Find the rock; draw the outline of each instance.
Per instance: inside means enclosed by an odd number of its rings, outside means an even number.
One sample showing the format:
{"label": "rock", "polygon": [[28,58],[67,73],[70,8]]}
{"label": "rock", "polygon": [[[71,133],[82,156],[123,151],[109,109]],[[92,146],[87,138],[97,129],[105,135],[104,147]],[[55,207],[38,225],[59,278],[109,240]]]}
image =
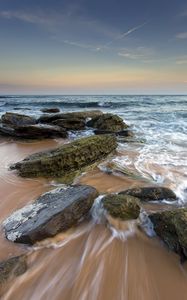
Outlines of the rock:
{"label": "rock", "polygon": [[0,286],[5,283],[9,280],[21,275],[26,272],[27,268],[26,256],[22,255],[22,256],[13,257],[1,262],[0,263]]}
{"label": "rock", "polygon": [[123,130],[116,133],[117,136],[124,137],[133,137],[134,135],[132,131],[130,130],[126,130],[128,129],[124,130]]}
{"label": "rock", "polygon": [[41,124],[38,124],[34,125],[20,126],[14,130],[17,137],[33,139],[52,138],[58,137],[65,138],[68,136],[66,130],[58,126],[54,126]]}
{"label": "rock", "polygon": [[74,171],[79,170],[83,167],[88,166],[106,157],[111,152],[116,149],[117,145],[116,138],[110,135],[104,135],[102,136],[92,136],[80,139],[67,144],[61,146],[55,149],[31,155],[22,161],[17,163],[10,168],[12,169],[16,169],[21,176],[26,177],[37,177],[41,176],[46,177],[61,177],[66,175]]}
{"label": "rock", "polygon": [[132,131],[128,130],[126,130],[115,132],[108,130],[104,130],[96,129],[98,130],[94,130],[94,132],[96,135],[105,134],[115,134],[117,136],[128,137],[132,137],[133,135]]}
{"label": "rock", "polygon": [[45,115],[41,116],[38,120],[39,123],[50,123],[59,119],[81,119],[82,121],[86,121],[87,118],[93,118],[97,116],[99,116],[103,114],[101,111],[97,110],[92,110],[94,111],[86,111],[74,112],[64,113],[60,113],[49,115]]}
{"label": "rock", "polygon": [[116,132],[121,131],[129,126],[123,122],[123,119],[116,115],[111,114],[109,113],[105,113],[107,114],[102,114],[104,115],[94,117],[92,120],[88,121],[86,125],[89,127],[98,128],[96,129],[109,131]]}
{"label": "rock", "polygon": [[136,187],[138,188],[128,189],[121,192],[119,193],[125,195],[130,195],[138,198],[142,200],[143,201],[155,201],[166,200],[175,201],[177,198],[173,191],[168,188],[164,187]]}
{"label": "rock", "polygon": [[57,108],[53,107],[55,108],[44,108],[40,110],[41,112],[46,113],[57,113],[61,111],[59,110],[61,109]]}
{"label": "rock", "polygon": [[154,229],[158,236],[166,243],[170,250],[174,251],[180,255],[182,261],[186,260],[187,256],[187,209],[174,209],[174,210],[155,213],[149,216],[149,217],[152,222],[154,226]]}
{"label": "rock", "polygon": [[32,139],[54,138],[58,137],[65,138],[67,137],[67,133],[65,129],[61,128],[58,126],[54,126],[43,124],[28,125],[13,127],[4,126],[2,123],[0,126],[0,135],[9,136],[17,138]]}
{"label": "rock", "polygon": [[70,119],[59,119],[52,122],[52,124],[59,126],[66,129],[67,130],[81,130],[85,129],[85,121],[79,118],[72,118]]}
{"label": "rock", "polygon": [[20,114],[8,112],[6,112],[2,117],[1,119],[3,124],[8,124],[10,126],[14,126],[31,125],[36,124],[36,119],[30,116],[28,116]]}
{"label": "rock", "polygon": [[33,203],[17,211],[4,221],[3,225],[7,239],[15,242],[32,244],[45,238],[54,236],[60,232],[66,230],[75,225],[88,214],[94,200],[99,195],[96,189],[90,186],[82,185],[77,185],[53,190],[41,196]]}
{"label": "rock", "polygon": [[140,211],[140,206],[139,199],[136,198],[131,196],[125,195],[113,194],[115,195],[109,195],[105,196],[102,200],[103,204],[104,207],[111,216],[115,218],[120,218],[120,219],[125,221],[126,220],[137,219],[139,215]]}

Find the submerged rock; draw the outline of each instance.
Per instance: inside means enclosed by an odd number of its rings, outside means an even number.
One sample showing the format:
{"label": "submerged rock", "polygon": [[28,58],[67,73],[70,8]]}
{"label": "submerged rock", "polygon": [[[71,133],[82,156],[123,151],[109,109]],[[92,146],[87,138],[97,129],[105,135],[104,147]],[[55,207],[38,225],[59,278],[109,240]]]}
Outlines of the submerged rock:
{"label": "submerged rock", "polygon": [[9,280],[13,279],[13,278],[21,275],[27,271],[27,267],[26,256],[22,255],[22,256],[13,257],[1,262],[0,263],[0,286],[5,283]]}
{"label": "submerged rock", "polygon": [[130,195],[138,198],[142,200],[143,201],[155,201],[164,200],[175,201],[177,198],[175,194],[171,189],[164,187],[137,187],[139,188],[134,188],[125,190],[119,193],[125,195]]}
{"label": "submerged rock", "polygon": [[56,113],[60,112],[60,109],[56,107],[51,107],[53,108],[44,108],[40,110],[41,112],[46,113]]}
{"label": "submerged rock", "polygon": [[54,236],[58,233],[67,229],[75,225],[87,215],[92,206],[94,199],[99,195],[96,189],[90,186],[82,185],[70,186],[66,188],[55,189],[41,196],[33,203],[17,211],[4,221],[3,225],[7,239],[16,242],[32,244],[45,238]]}
{"label": "submerged rock", "polygon": [[116,149],[117,145],[116,138],[110,135],[104,135],[102,136],[92,136],[80,139],[72,142],[68,144],[63,145],[55,149],[43,152],[37,153],[27,157],[26,159],[11,166],[11,169],[16,169],[21,176],[26,177],[37,177],[41,176],[46,177],[61,177],[80,169],[86,166],[88,166],[106,157],[111,152]]}
{"label": "submerged rock", "polygon": [[6,112],[1,118],[3,124],[6,124],[10,126],[14,126],[31,125],[36,124],[36,119],[30,116],[28,116],[20,114],[8,112]]}
{"label": "submerged rock", "polygon": [[171,250],[179,254],[181,258],[181,262],[187,259],[187,209],[174,209],[174,210],[155,213],[149,216],[149,217],[152,222],[154,226],[154,229],[158,236],[166,243],[170,250]]}
{"label": "submerged rock", "polygon": [[41,116],[38,120],[39,123],[50,123],[57,120],[62,119],[69,119],[67,120],[74,119],[80,119],[84,121],[86,121],[87,118],[93,118],[97,116],[99,116],[103,114],[101,111],[97,110],[92,110],[94,111],[86,111],[74,112],[64,113],[60,113],[49,115],[45,115]]}
{"label": "submerged rock", "polygon": [[121,131],[129,126],[123,122],[123,119],[116,115],[108,113],[104,114],[103,115],[94,117],[92,120],[88,121],[86,125],[89,127],[98,128],[96,129],[109,131],[116,132]]}
{"label": "submerged rock", "polygon": [[83,119],[77,118],[73,118],[69,119],[59,119],[52,122],[52,124],[59,126],[66,129],[67,130],[81,130],[85,129],[85,121]]}
{"label": "submerged rock", "polygon": [[9,136],[17,138],[32,139],[54,138],[57,137],[66,138],[67,134],[66,130],[58,126],[53,126],[45,124],[26,125],[13,127],[9,127],[2,124],[0,126],[0,135]]}
{"label": "submerged rock", "polygon": [[120,218],[120,219],[125,221],[126,220],[137,219],[139,215],[140,211],[140,206],[139,199],[136,198],[131,196],[125,195],[113,194],[115,195],[109,195],[105,196],[102,200],[103,204],[104,207],[111,216],[115,218]]}

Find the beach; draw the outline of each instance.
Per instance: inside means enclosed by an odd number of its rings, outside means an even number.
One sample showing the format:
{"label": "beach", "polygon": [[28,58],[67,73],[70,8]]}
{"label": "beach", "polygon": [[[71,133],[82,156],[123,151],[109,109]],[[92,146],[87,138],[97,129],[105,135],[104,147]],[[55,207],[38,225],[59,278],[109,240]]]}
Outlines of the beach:
{"label": "beach", "polygon": [[[186,299],[187,287],[187,273],[186,263],[181,264],[177,254],[169,250],[165,244],[154,234],[147,234],[143,229],[133,228],[128,224],[126,229],[123,223],[112,219],[107,226],[94,217],[99,213],[92,210],[91,217],[73,228],[40,242],[33,246],[13,243],[5,238],[4,231],[2,225],[0,236],[1,241],[0,261],[5,260],[11,257],[23,254],[27,256],[28,262],[28,270],[22,275],[14,279],[2,288],[2,299],[48,299],[61,300],[72,299],[76,300],[91,299],[165,300]],[[186,134],[187,122],[186,96],[42,96],[23,96],[15,97],[1,96],[0,101],[0,111],[1,115],[8,111],[36,117],[44,116],[40,109],[57,107],[64,113],[77,111],[100,110],[104,113],[111,113],[121,117],[133,133],[133,136],[125,137],[121,136],[117,137],[117,149],[90,169],[82,171],[74,180],[75,184],[88,185],[96,188],[100,195],[118,193],[124,190],[139,187],[160,186],[171,189],[176,195],[177,201],[173,204],[167,201],[152,203],[147,203],[142,207],[148,212],[163,211],[168,205],[172,207],[186,207],[187,199],[187,138]],[[0,136],[0,191],[1,195],[0,214],[1,223],[15,211],[34,201],[42,194],[64,184],[53,178],[25,178],[20,176],[14,171],[10,171],[10,165],[22,160],[29,155],[46,150],[55,149],[67,143],[90,136],[95,136],[92,127],[81,130],[69,130],[66,138],[48,138],[40,140],[22,140],[7,136]]]}

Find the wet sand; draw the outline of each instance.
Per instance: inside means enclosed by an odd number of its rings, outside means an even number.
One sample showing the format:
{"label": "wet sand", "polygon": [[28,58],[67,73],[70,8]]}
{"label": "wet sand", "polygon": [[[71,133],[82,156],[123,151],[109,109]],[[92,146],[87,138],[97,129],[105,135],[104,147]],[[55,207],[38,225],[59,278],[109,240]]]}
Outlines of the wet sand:
{"label": "wet sand", "polygon": [[[6,300],[49,300],[91,300],[114,300],[166,300],[187,299],[187,269],[180,265],[178,256],[168,251],[166,247],[156,238],[150,238],[137,229],[134,235],[125,240],[115,237],[106,225],[95,225],[91,219],[72,230],[40,243],[35,249],[6,241],[1,229],[0,236],[0,260],[25,252],[28,253],[29,268],[27,272],[9,284],[2,293],[1,299]],[[18,161],[29,154],[45,149],[56,147],[59,143],[55,141],[47,141],[31,143],[25,143],[6,141],[2,140],[0,144],[0,157],[1,161],[0,184],[1,201],[0,206],[0,222],[12,212],[37,198],[42,193],[51,189],[50,181],[37,179],[27,179],[19,178],[15,173],[8,171],[8,164]],[[97,169],[92,171],[80,178],[80,182],[95,186],[101,193],[114,192],[141,184],[136,181],[128,178],[105,174]]]}

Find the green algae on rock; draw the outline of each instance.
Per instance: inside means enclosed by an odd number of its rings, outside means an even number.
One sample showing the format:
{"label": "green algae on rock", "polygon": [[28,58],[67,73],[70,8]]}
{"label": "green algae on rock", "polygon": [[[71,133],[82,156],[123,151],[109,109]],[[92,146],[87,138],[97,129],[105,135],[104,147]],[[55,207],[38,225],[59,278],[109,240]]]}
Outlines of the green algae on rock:
{"label": "green algae on rock", "polygon": [[87,122],[87,126],[90,127],[96,128],[100,130],[103,130],[115,132],[121,131],[128,127],[129,126],[122,121],[124,120],[117,115],[116,115],[109,113],[105,113],[107,114],[102,114],[104,115],[94,117],[93,119]]}
{"label": "green algae on rock", "polygon": [[0,262],[0,286],[8,281],[10,281],[9,280],[21,275],[26,272],[27,268],[26,256],[22,255],[23,256],[12,257],[4,261]]}
{"label": "green algae on rock", "polygon": [[116,138],[110,135],[104,135],[100,136],[92,136],[80,139],[67,144],[61,146],[55,149],[37,153],[27,157],[26,159],[11,166],[10,168],[18,171],[19,175],[26,177],[61,177],[80,169],[83,167],[88,166],[104,158],[109,154],[116,149],[117,145]]}
{"label": "green algae on rock", "polygon": [[110,215],[115,218],[118,218],[125,221],[128,220],[137,219],[140,213],[140,206],[139,199],[136,198],[131,196],[125,195],[113,194],[115,195],[109,195],[105,196],[102,200],[103,206]]}
{"label": "green algae on rock", "polygon": [[175,201],[177,198],[175,194],[171,189],[164,187],[138,187],[136,188],[128,189],[121,192],[119,193],[125,195],[130,195],[138,198],[145,202],[149,201],[153,201],[166,200]]}
{"label": "green algae on rock", "polygon": [[152,222],[154,226],[154,229],[158,236],[166,243],[170,250],[174,251],[175,252],[180,255],[181,259],[181,261],[183,261],[187,259],[187,208],[180,208],[182,209],[177,209],[155,213],[150,215],[149,217]]}

